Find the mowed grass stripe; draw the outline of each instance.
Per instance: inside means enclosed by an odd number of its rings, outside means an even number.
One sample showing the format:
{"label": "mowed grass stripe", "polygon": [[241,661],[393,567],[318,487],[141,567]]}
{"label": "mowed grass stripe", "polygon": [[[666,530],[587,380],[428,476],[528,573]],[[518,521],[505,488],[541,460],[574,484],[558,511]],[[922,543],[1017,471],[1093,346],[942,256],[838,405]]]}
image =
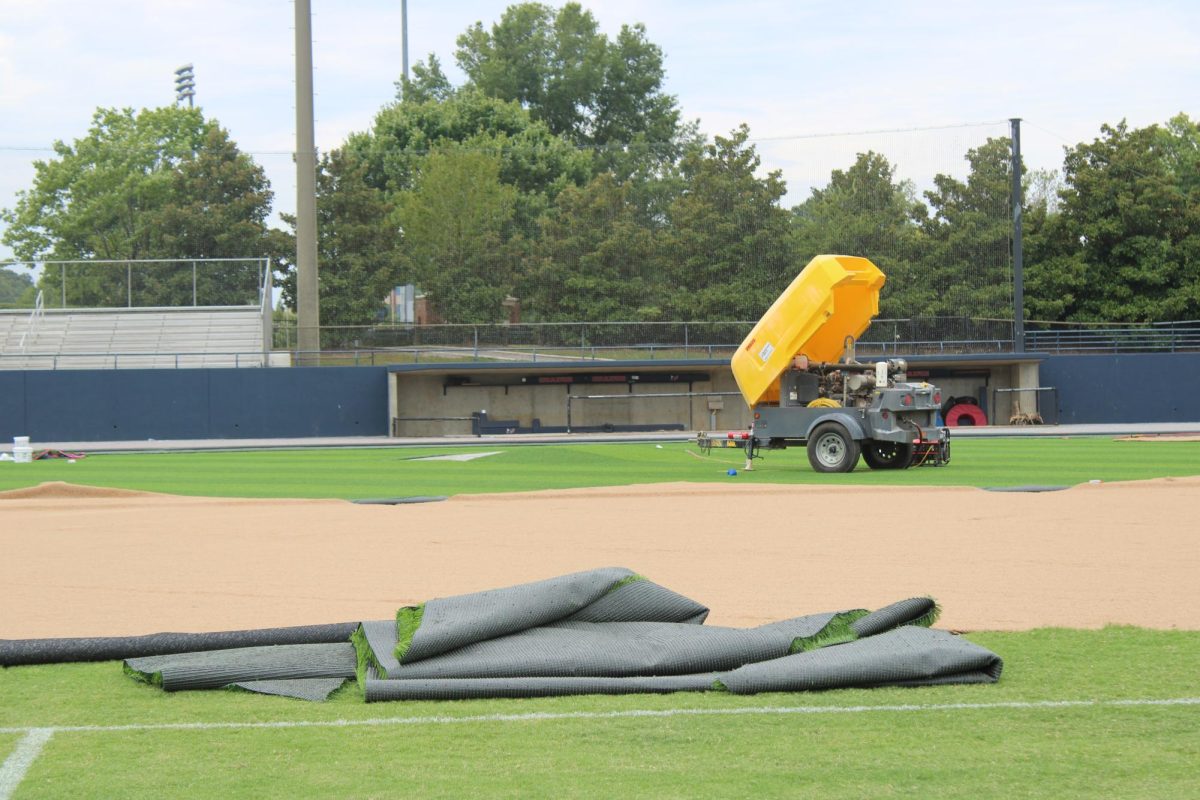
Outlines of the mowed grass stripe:
{"label": "mowed grass stripe", "polygon": [[381,717],[360,719],[302,720],[263,722],[213,722],[62,726],[0,729],[4,734],[53,733],[74,733],[188,730],[200,731],[228,729],[282,729],[316,727],[384,727],[388,726],[531,722],[581,720],[605,720],[631,718],[664,718],[680,716],[714,716],[836,714],[1055,709],[1108,707],[1160,707],[1200,705],[1200,696],[1156,699],[1010,701],[1006,702],[838,706],[825,705],[718,708],[639,709],[600,711],[538,712],[482,715]]}
{"label": "mowed grass stripe", "polygon": [[[740,449],[717,449],[705,457],[686,443],[586,444],[458,447],[386,448],[97,454],[69,465],[65,460],[51,460],[0,469],[0,490],[58,481],[187,495],[242,497],[317,497],[349,499],[557,489],[670,482],[703,482],[788,484],[953,486],[1072,485],[1098,479],[1105,482],[1200,475],[1200,442],[1137,442],[1102,438],[1040,439],[969,439],[952,441],[953,460],[947,467],[873,471],[862,465],[851,474],[826,475],[813,472],[802,448],[765,452],[748,473]],[[499,454],[466,462],[413,460],[419,456],[499,450]],[[739,469],[736,477],[725,474],[731,466]]]}
{"label": "mowed grass stripe", "polygon": [[428,725],[417,728],[294,728],[275,730],[167,730],[56,735],[25,778],[20,797],[241,797],[351,796],[492,797],[542,796],[765,797],[772,796],[974,798],[1123,796],[1145,798],[1178,798],[1195,794],[1194,763],[1200,736],[1196,707],[1080,707],[1076,706],[963,713],[954,709],[902,714],[740,715],[561,720],[552,725]]}

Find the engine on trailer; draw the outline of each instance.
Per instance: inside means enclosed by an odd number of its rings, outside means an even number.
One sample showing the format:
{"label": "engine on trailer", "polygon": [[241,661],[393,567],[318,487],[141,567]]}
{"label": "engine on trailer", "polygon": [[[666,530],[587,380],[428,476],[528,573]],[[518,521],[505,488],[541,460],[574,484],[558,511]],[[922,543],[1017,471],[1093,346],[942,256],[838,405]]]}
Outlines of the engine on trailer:
{"label": "engine on trailer", "polygon": [[895,358],[870,364],[864,364],[852,361],[833,364],[811,364],[805,356],[798,356],[794,360],[792,367],[780,376],[780,406],[787,406],[867,408],[872,405],[875,390],[895,387],[907,380],[907,361]]}

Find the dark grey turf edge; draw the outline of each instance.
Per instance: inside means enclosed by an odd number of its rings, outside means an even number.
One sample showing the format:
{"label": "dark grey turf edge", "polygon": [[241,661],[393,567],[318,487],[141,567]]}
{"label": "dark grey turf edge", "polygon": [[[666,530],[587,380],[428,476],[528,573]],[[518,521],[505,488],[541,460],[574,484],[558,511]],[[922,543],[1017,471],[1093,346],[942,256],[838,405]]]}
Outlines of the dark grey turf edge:
{"label": "dark grey turf edge", "polygon": [[410,496],[408,497],[382,498],[368,498],[351,500],[351,502],[358,504],[373,504],[392,505],[413,504],[434,502],[438,502],[447,500],[448,496]]}
{"label": "dark grey turf edge", "polygon": [[358,625],[356,621],[330,624],[254,629],[204,633],[182,633],[168,632],[137,636],[24,639],[20,640],[0,640],[0,666],[116,660],[178,653],[273,645],[345,642]]}
{"label": "dark grey turf edge", "polygon": [[518,698],[597,694],[664,693],[686,691],[709,691],[718,675],[712,673],[702,675],[626,677],[622,678],[589,677],[496,678],[399,680],[367,680],[365,690],[366,702],[398,700],[442,700],[503,697]]}
{"label": "dark grey turf edge", "polygon": [[160,676],[161,687],[167,691],[218,688],[241,682],[314,678],[355,678],[356,660],[354,648],[349,642],[328,644],[282,645],[187,653],[129,659],[124,662],[126,669],[145,676]]}
{"label": "dark grey turf edge", "polygon": [[243,681],[231,685],[237,688],[255,693],[285,697],[315,702],[323,702],[346,682],[346,678],[301,678],[303,679]]}

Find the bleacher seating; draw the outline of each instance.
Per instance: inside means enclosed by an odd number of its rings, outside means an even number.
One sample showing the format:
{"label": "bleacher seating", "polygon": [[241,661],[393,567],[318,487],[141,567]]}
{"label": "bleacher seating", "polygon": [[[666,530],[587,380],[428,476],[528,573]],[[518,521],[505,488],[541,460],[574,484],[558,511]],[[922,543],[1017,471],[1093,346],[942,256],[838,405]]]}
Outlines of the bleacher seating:
{"label": "bleacher seating", "polygon": [[261,311],[256,307],[188,307],[176,308],[80,309],[48,309],[34,321],[28,311],[0,311],[0,369],[182,368],[263,366],[264,319]]}

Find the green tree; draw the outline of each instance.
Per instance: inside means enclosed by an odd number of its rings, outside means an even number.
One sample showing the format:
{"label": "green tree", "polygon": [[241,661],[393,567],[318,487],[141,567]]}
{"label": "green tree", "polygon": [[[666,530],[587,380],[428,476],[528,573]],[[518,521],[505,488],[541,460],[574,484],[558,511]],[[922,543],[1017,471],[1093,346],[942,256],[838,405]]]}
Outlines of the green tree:
{"label": "green tree", "polygon": [[401,100],[379,111],[370,132],[352,135],[344,148],[365,165],[365,179],[370,186],[392,194],[412,189],[424,161],[435,148],[457,145],[490,153],[500,158],[500,180],[521,192],[520,218],[529,223],[548,206],[556,194],[568,185],[585,183],[591,175],[590,156],[554,134],[543,124],[535,121],[518,104],[490,98],[473,89],[461,89],[444,99]]}
{"label": "green tree", "polygon": [[1073,314],[1079,301],[1079,293],[1085,280],[1082,262],[1072,254],[1071,234],[1061,212],[1061,198],[1065,185],[1058,171],[1034,170],[1025,175],[1023,220],[1024,288],[1025,317],[1031,321],[1063,321]]}
{"label": "green tree", "polygon": [[745,320],[758,318],[794,276],[801,265],[789,237],[790,213],[778,205],[787,189],[778,169],[761,178],[756,174],[762,162],[749,139],[749,128],[743,124],[727,137],[716,136],[712,143],[688,151],[679,165],[685,189],[668,207],[669,230],[665,233],[664,272],[672,294],[666,311],[672,318],[682,320]]}
{"label": "green tree", "polygon": [[[400,233],[396,206],[382,191],[368,185],[365,180],[365,165],[340,148],[324,156],[318,166],[317,179],[318,287],[321,302],[322,326],[364,325],[376,322],[387,292],[403,281],[400,250]],[[296,276],[295,270],[288,272],[282,283],[281,299],[289,307],[295,308]],[[284,220],[294,226],[295,218],[285,215]]]}
{"label": "green tree", "polygon": [[1114,127],[1103,125],[1099,139],[1067,149],[1064,165],[1065,186],[1060,193],[1060,210],[1035,252],[1038,257],[1031,269],[1033,286],[1045,311],[1058,312],[1062,318],[1077,321],[1106,321],[1151,322],[1200,318],[1200,180],[1196,173],[1200,136],[1196,125],[1181,114],[1165,125],[1132,130],[1123,122]]}
{"label": "green tree", "polygon": [[418,61],[412,66],[412,79],[402,77],[396,83],[398,100],[411,103],[440,102],[450,99],[454,93],[454,88],[442,70],[440,62],[436,55],[431,53],[428,57],[428,63]]}
{"label": "green tree", "polygon": [[[200,147],[171,173],[171,193],[160,208],[147,212],[162,239],[159,245],[163,257],[180,254],[199,259],[267,257],[272,271],[285,272],[294,256],[294,238],[267,225],[273,195],[264,171],[246,154],[240,152],[225,130],[216,125],[206,125]],[[196,272],[196,302],[211,305],[256,303],[262,277],[259,263],[239,261],[225,264],[215,262]],[[146,270],[142,296],[145,304],[171,304],[192,291],[191,270]]]}
{"label": "green tree", "polygon": [[[282,256],[283,242],[265,226],[272,198],[263,171],[239,151],[215,120],[206,120],[199,110],[168,107],[155,109],[98,109],[88,134],[70,144],[54,142],[54,159],[35,162],[34,185],[18,194],[16,206],[1,213],[8,226],[3,239],[22,260],[197,258]],[[109,306],[126,303],[126,270],[102,266],[73,270],[68,279],[68,303]],[[191,265],[178,269],[140,269],[132,289],[139,304],[182,304],[191,302]],[[255,282],[242,287],[246,275],[236,269],[229,275],[213,275],[213,302],[247,302],[244,290],[254,291]],[[61,271],[44,270],[40,286],[57,296]]]}
{"label": "green tree", "polygon": [[655,320],[661,318],[666,289],[660,281],[659,254],[661,245],[656,231],[645,224],[638,207],[630,201],[630,184],[618,183],[611,173],[603,173],[581,188],[570,187],[558,195],[554,209],[543,218],[534,258],[537,267],[524,277],[518,289],[525,310],[542,321],[576,321]]}
{"label": "green tree", "polygon": [[404,266],[413,281],[427,292],[441,317],[448,322],[491,323],[501,319],[502,303],[515,284],[520,253],[520,237],[514,235],[512,223],[516,204],[516,189],[500,181],[501,163],[497,156],[468,148],[448,146],[431,153],[422,164],[414,189],[399,196],[399,218],[403,235]]}
{"label": "green tree", "polygon": [[965,182],[944,174],[935,176],[933,189],[924,193],[929,205],[929,216],[922,225],[928,244],[918,278],[931,302],[923,311],[928,315],[1005,318],[1012,315],[1011,234],[1011,167],[1010,146],[1008,138],[989,138],[983,146],[969,150],[966,157],[971,169]]}
{"label": "green tree", "polygon": [[4,267],[0,267],[0,307],[19,307],[31,304],[34,292],[34,285],[32,280],[29,276]]}
{"label": "green tree", "polygon": [[895,169],[884,156],[874,152],[859,153],[854,163],[847,170],[834,170],[827,186],[814,189],[806,201],[792,210],[796,252],[813,256],[824,253],[860,255],[870,258],[888,276],[881,298],[881,317],[909,317],[928,307],[933,297],[932,287],[922,284],[917,262],[924,237],[919,227],[926,219],[927,209],[916,197],[912,182],[895,182]]}
{"label": "green tree", "polygon": [[604,145],[637,141],[672,142],[679,130],[679,113],[675,99],[661,91],[665,74],[661,49],[647,40],[644,25],[623,25],[614,42],[600,32],[594,15],[571,1],[558,10],[540,3],[523,3],[508,7],[489,32],[478,21],[458,38],[457,61],[471,84],[490,96],[517,102],[531,111],[534,119],[546,122],[552,132],[563,135],[580,145]]}

